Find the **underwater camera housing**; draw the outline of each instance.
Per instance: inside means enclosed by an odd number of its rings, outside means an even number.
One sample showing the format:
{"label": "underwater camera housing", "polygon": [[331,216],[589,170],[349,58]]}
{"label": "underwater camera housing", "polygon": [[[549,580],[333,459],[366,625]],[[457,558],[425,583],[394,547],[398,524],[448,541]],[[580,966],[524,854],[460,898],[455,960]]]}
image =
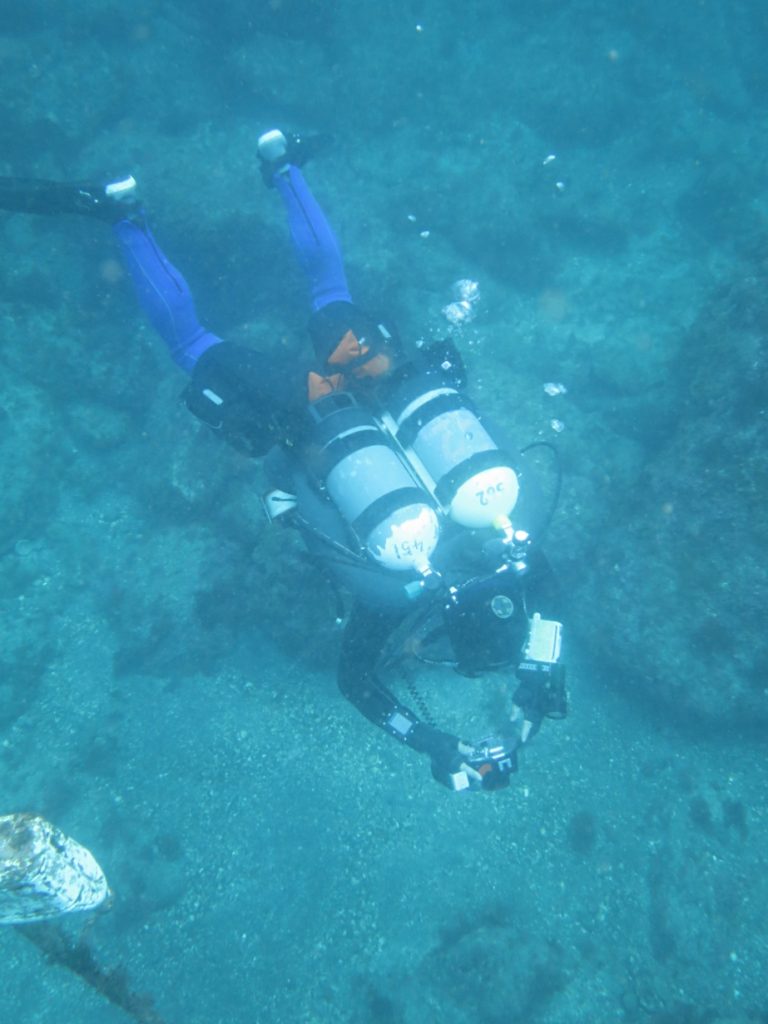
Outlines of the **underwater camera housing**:
{"label": "underwater camera housing", "polygon": [[518,770],[517,748],[520,742],[513,736],[486,738],[476,745],[473,753],[466,760],[466,764],[477,772],[481,777],[481,781],[471,780],[467,772],[463,770],[453,773],[450,777],[451,788],[457,792],[470,789],[496,790],[507,787],[510,781],[510,776]]}
{"label": "underwater camera housing", "polygon": [[457,671],[471,675],[516,663],[525,644],[529,628],[517,571],[506,564],[486,577],[476,578],[449,589],[448,597],[443,607],[443,618],[449,640],[455,656]]}
{"label": "underwater camera housing", "polygon": [[516,675],[520,683],[514,697],[516,704],[523,708],[531,720],[544,718],[559,719],[566,717],[568,708],[567,695],[565,684],[565,670],[560,661],[562,624],[555,620],[548,620],[535,613],[531,619],[528,639],[524,652],[524,658],[517,667]]}

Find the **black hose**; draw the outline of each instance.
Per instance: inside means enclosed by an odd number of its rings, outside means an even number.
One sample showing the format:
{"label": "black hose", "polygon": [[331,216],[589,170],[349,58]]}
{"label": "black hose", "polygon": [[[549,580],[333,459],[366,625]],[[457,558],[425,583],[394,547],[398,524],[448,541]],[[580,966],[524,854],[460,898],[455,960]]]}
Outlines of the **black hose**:
{"label": "black hose", "polygon": [[519,451],[521,456],[536,448],[545,448],[551,453],[555,460],[556,479],[554,491],[549,507],[535,538],[537,543],[545,536],[551,524],[560,501],[563,477],[562,465],[557,447],[546,441],[536,441],[526,446]]}
{"label": "black hose", "polygon": [[300,532],[308,534],[328,547],[335,552],[335,556],[328,554],[320,554],[316,555],[326,563],[340,565],[346,568],[352,568],[381,575],[384,571],[382,568],[371,564],[366,557],[353,551],[340,542],[334,539],[312,525],[301,516],[293,515],[290,521]]}

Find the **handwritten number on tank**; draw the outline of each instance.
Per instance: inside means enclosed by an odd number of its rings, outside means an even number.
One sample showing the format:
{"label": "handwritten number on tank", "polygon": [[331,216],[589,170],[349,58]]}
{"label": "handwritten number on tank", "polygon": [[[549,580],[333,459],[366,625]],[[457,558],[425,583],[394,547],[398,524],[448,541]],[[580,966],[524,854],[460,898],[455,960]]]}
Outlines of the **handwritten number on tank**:
{"label": "handwritten number on tank", "polygon": [[495,495],[503,493],[504,489],[504,485],[502,481],[499,481],[498,483],[490,485],[484,489],[476,492],[476,496],[481,506],[488,506]]}

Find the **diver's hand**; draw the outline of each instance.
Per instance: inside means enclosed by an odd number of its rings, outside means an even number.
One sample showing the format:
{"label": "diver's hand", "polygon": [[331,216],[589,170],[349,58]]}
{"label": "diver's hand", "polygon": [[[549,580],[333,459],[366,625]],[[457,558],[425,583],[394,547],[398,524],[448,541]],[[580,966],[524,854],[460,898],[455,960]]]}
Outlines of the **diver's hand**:
{"label": "diver's hand", "polygon": [[470,785],[477,789],[482,782],[482,776],[467,762],[474,752],[474,747],[461,741],[458,737],[441,731],[435,727],[419,721],[412,729],[409,745],[420,752],[425,753],[430,757],[433,777],[439,782],[452,790],[467,789]]}
{"label": "diver's hand", "polygon": [[451,741],[444,744],[442,749],[431,755],[432,776],[440,783],[453,791],[458,791],[469,788],[480,788],[482,784],[482,776],[468,763],[469,759],[474,753],[474,747],[452,736],[445,735],[445,739]]}
{"label": "diver's hand", "polygon": [[[464,760],[461,761],[460,770],[465,773],[470,784],[470,788],[481,788],[483,781],[483,777],[477,770]],[[468,758],[475,754],[475,747],[460,740],[458,746],[460,756],[461,755]]]}

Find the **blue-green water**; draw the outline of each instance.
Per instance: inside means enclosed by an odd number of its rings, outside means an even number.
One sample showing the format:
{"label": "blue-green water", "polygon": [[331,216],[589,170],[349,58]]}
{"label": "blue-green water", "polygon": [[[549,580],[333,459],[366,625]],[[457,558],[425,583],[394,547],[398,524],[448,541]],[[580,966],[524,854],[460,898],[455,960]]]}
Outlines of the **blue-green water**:
{"label": "blue-green water", "polygon": [[[38,810],[89,847],[106,870],[117,900],[86,937],[100,965],[125,968],[132,990],[149,993],[166,1024],[456,1024],[737,1023],[768,1021],[765,732],[768,715],[766,444],[768,14],[762,4],[549,2],[258,2],[64,5],[0,0],[0,174],[97,181],[134,171],[162,244],[190,279],[204,323],[229,341],[300,348],[307,314],[279,208],[254,166],[257,133],[272,126],[333,132],[336,146],[308,168],[308,177],[341,236],[355,298],[392,311],[409,339],[439,336],[454,279],[477,278],[483,295],[476,320],[458,333],[479,403],[518,438],[557,440],[566,470],[565,494],[547,548],[566,591],[571,716],[538,735],[509,791],[455,796],[434,784],[427,763],[372,728],[336,692],[332,601],[288,533],[268,527],[260,512],[261,469],[207,435],[177,400],[184,383],[138,314],[103,223],[0,213],[0,461],[3,497],[0,512],[0,812]],[[15,928],[0,930],[0,1022],[104,1024],[128,1019],[72,973],[50,964]],[[432,672],[419,685],[450,713],[491,706],[498,685]],[[548,396],[544,383],[563,382],[567,393]]]}

